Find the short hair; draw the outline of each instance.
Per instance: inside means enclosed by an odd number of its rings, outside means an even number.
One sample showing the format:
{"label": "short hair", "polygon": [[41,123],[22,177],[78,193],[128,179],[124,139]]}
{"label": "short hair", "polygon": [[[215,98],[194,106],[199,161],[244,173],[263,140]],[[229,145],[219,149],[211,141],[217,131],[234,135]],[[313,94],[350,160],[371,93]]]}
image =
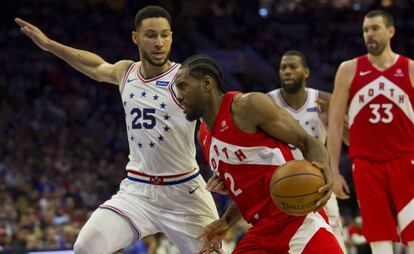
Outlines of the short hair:
{"label": "short hair", "polygon": [[382,17],[386,26],[387,27],[394,26],[394,20],[391,14],[383,10],[375,10],[368,12],[365,16],[365,18],[371,18],[375,17],[380,16]]}
{"label": "short hair", "polygon": [[302,66],[306,68],[308,68],[308,65],[307,60],[304,54],[299,51],[295,50],[290,50],[286,52],[285,52],[282,57],[285,56],[296,56],[300,58],[302,63]]}
{"label": "short hair", "polygon": [[159,6],[151,5],[143,8],[144,9],[139,10],[135,17],[135,29],[137,30],[139,29],[141,25],[143,20],[150,18],[165,18],[168,22],[171,28],[172,21],[171,23],[171,17],[169,13],[163,8]]}
{"label": "short hair", "polygon": [[224,81],[222,68],[219,65],[216,60],[208,56],[204,55],[195,55],[183,61],[181,69],[188,68],[189,72],[189,75],[199,80],[200,80],[207,75],[211,76],[215,80],[220,91],[224,93],[227,91]]}

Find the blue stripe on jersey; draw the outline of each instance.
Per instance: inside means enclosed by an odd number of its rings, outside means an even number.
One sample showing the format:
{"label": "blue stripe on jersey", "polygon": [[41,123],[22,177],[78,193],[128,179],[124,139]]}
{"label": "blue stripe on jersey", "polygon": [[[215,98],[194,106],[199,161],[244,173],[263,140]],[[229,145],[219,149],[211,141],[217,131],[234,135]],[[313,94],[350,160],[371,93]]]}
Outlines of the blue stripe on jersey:
{"label": "blue stripe on jersey", "polygon": [[316,107],[311,107],[306,109],[306,112],[317,112],[318,108],[315,106]]}

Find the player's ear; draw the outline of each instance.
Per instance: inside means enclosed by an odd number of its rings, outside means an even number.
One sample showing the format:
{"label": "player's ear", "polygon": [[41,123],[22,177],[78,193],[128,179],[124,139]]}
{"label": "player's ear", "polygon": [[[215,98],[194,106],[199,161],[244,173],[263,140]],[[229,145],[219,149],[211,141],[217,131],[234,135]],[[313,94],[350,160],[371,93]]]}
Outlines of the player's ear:
{"label": "player's ear", "polygon": [[210,91],[212,89],[213,83],[212,77],[208,75],[204,76],[203,80],[203,84],[205,91]]}
{"label": "player's ear", "polygon": [[310,75],[310,69],[309,68],[305,68],[304,75],[305,73],[305,78],[308,79]]}
{"label": "player's ear", "polygon": [[395,31],[395,26],[390,26],[389,28],[388,26],[388,31],[391,39],[392,38],[393,38],[394,35],[396,30]]}
{"label": "player's ear", "polygon": [[131,36],[133,43],[138,46],[139,44],[139,37],[137,32],[136,31],[132,31]]}

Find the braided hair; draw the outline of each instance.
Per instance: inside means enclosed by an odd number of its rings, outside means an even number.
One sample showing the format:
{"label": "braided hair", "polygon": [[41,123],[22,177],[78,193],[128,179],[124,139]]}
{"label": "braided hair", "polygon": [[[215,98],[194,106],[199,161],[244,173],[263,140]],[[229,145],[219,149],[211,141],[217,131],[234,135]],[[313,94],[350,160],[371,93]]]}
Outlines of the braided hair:
{"label": "braided hair", "polygon": [[224,93],[227,91],[224,81],[223,72],[221,68],[217,62],[212,58],[208,56],[204,55],[194,55],[183,62],[181,69],[188,68],[190,75],[195,78],[199,80],[208,75],[212,77],[215,81],[219,90]]}

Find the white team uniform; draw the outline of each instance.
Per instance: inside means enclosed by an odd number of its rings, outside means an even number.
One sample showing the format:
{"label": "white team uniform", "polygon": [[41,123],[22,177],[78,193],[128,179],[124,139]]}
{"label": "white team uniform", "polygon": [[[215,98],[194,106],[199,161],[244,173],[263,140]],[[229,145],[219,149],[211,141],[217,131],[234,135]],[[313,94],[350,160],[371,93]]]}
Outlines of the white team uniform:
{"label": "white team uniform", "polygon": [[[304,104],[299,109],[295,109],[289,106],[282,96],[281,89],[276,89],[267,93],[277,105],[285,110],[296,119],[305,130],[311,135],[325,144],[327,137],[327,131],[323,123],[318,114],[319,106],[316,101],[319,97],[319,91],[311,88],[305,88],[307,94],[307,98]],[[334,231],[334,233],[345,253],[346,251],[342,235],[342,224],[337,201],[335,196],[333,193],[325,208],[330,224]],[[296,160],[300,160],[304,159],[303,155],[299,149],[292,147],[292,152]]]}
{"label": "white team uniform", "polygon": [[198,253],[200,243],[196,238],[204,226],[219,218],[213,198],[205,187],[206,183],[201,176],[195,158],[196,151],[194,141],[195,122],[189,122],[186,118],[175,97],[175,93],[173,84],[180,65],[173,62],[169,69],[156,77],[149,79],[144,79],[140,74],[141,62],[136,62],[129,67],[120,86],[122,101],[125,110],[126,122],[130,152],[127,167],[127,177],[121,183],[119,192],[103,204],[101,208],[109,209],[127,218],[136,231],[136,235],[140,238],[159,232],[164,232],[172,242],[179,247],[182,253]]}

